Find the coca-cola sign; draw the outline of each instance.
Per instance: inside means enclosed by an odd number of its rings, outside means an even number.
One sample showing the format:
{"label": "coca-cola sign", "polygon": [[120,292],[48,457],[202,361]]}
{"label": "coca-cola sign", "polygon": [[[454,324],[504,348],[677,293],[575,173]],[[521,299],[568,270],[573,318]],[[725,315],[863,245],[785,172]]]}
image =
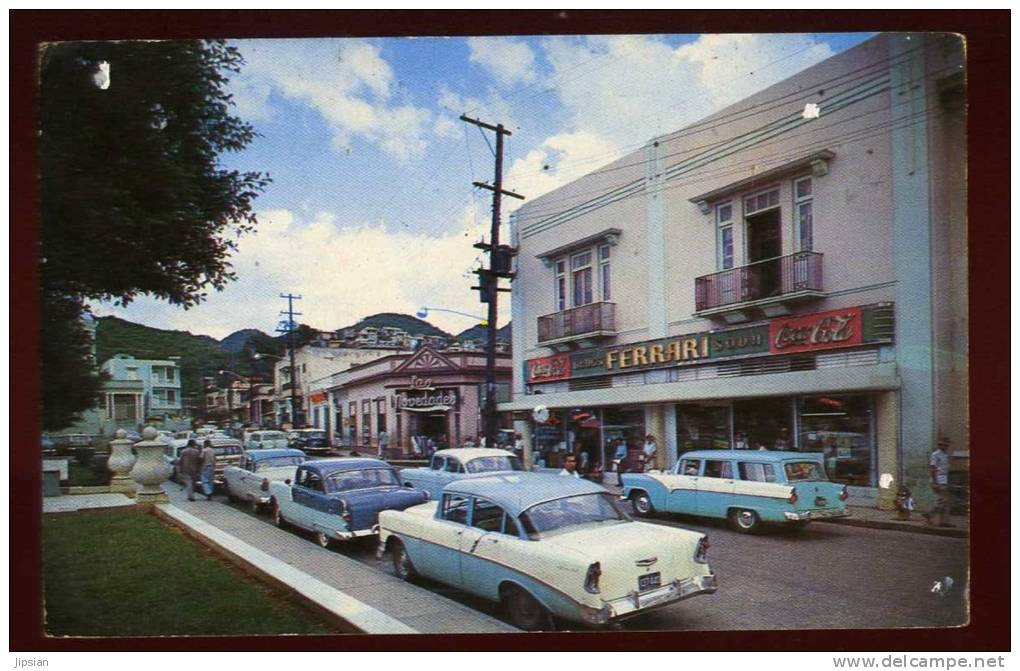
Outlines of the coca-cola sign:
{"label": "coca-cola sign", "polygon": [[848,347],[863,344],[862,312],[860,306],[841,310],[836,310],[800,317],[776,319],[769,324],[769,352],[774,353],[791,353]]}
{"label": "coca-cola sign", "polygon": [[529,383],[568,379],[571,375],[571,358],[569,354],[562,354],[554,356],[532,359],[527,362]]}

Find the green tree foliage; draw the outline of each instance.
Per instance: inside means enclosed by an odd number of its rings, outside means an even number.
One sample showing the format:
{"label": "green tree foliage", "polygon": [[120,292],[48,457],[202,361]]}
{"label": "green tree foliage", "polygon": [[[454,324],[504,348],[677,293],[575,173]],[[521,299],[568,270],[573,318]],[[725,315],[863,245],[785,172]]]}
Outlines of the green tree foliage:
{"label": "green tree foliage", "polygon": [[[218,161],[222,152],[242,150],[256,135],[252,126],[231,115],[227,75],[238,72],[243,62],[237,50],[221,41],[198,42],[94,42],[48,44],[40,53],[40,108],[41,282],[43,303],[65,297],[83,307],[87,300],[108,300],[123,305],[144,293],[188,308],[204,300],[207,288],[220,289],[235,277],[229,261],[239,235],[252,231],[257,223],[251,203],[269,182],[265,174],[224,169]],[[92,374],[85,366],[73,365],[58,376],[51,368],[71,362],[46,358],[49,348],[43,348],[43,405],[64,405],[70,384],[54,387],[47,382],[60,378],[66,383],[85,380]],[[83,397],[69,407],[82,411],[92,404]],[[97,85],[97,75],[109,71],[109,86]],[[63,308],[43,306],[44,313]],[[62,427],[46,422],[49,430]]]}
{"label": "green tree foliage", "polygon": [[95,370],[92,357],[91,337],[80,319],[83,307],[79,300],[55,293],[44,295],[42,302],[40,337],[40,355],[44,364],[41,371],[44,400],[42,407],[42,423],[48,429],[64,428],[75,422],[83,410],[93,406],[102,384],[102,380]]}

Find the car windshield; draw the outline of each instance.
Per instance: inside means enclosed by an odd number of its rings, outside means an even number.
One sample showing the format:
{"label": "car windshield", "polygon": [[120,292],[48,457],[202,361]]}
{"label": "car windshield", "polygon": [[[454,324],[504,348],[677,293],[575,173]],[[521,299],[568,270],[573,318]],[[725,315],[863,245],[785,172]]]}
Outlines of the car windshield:
{"label": "car windshield", "polygon": [[474,458],[466,464],[466,470],[470,473],[477,473],[501,471],[522,471],[524,469],[519,458],[511,455],[505,456],[486,456]]}
{"label": "car windshield", "polygon": [[815,462],[786,462],[784,466],[788,482],[799,481],[823,481],[827,479],[820,465]]}
{"label": "car windshield", "polygon": [[303,462],[303,458],[296,456],[283,456],[258,460],[255,467],[256,471],[267,470],[272,468],[292,466],[298,466]]}
{"label": "car windshield", "polygon": [[307,432],[302,432],[299,437],[314,439],[322,439],[326,438],[326,431],[309,431]]}
{"label": "car windshield", "polygon": [[554,500],[532,506],[521,515],[521,521],[530,539],[537,539],[543,534],[583,524],[613,522],[627,522],[631,519],[621,508],[612,494],[607,492],[578,495]]}
{"label": "car windshield", "polygon": [[286,435],[281,432],[267,432],[262,434],[262,441],[271,440],[282,440],[286,439]]}
{"label": "car windshield", "polygon": [[239,446],[233,445],[224,445],[222,446],[213,446],[214,452],[217,456],[235,455],[240,454],[242,450]]}
{"label": "car windshield", "polygon": [[396,474],[392,469],[384,468],[349,470],[333,472],[326,477],[327,491],[332,492],[346,491],[399,484]]}

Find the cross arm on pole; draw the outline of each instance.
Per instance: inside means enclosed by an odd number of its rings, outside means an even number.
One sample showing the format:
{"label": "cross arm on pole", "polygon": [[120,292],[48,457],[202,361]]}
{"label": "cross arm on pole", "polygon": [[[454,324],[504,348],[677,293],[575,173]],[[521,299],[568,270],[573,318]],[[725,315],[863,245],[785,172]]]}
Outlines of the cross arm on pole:
{"label": "cross arm on pole", "polygon": [[473,119],[464,114],[459,117],[460,120],[503,135],[512,135],[511,131],[507,130],[501,125],[495,126],[481,121],[477,119]]}
{"label": "cross arm on pole", "polygon": [[[523,200],[525,199],[525,197],[514,192],[502,189],[498,191],[503,195],[504,195]],[[484,182],[473,182],[472,184],[477,187],[485,189],[494,192],[497,190],[494,187]]]}

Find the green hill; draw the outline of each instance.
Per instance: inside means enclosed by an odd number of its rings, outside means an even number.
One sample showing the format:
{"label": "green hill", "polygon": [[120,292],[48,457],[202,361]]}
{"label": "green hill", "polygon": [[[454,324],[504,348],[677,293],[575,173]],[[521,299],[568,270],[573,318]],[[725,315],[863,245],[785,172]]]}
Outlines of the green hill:
{"label": "green hill", "polygon": [[359,329],[370,326],[375,327],[397,327],[414,336],[425,335],[432,335],[441,336],[452,340],[453,336],[425,321],[409,315],[396,313],[378,313],[364,318],[350,328]]}

